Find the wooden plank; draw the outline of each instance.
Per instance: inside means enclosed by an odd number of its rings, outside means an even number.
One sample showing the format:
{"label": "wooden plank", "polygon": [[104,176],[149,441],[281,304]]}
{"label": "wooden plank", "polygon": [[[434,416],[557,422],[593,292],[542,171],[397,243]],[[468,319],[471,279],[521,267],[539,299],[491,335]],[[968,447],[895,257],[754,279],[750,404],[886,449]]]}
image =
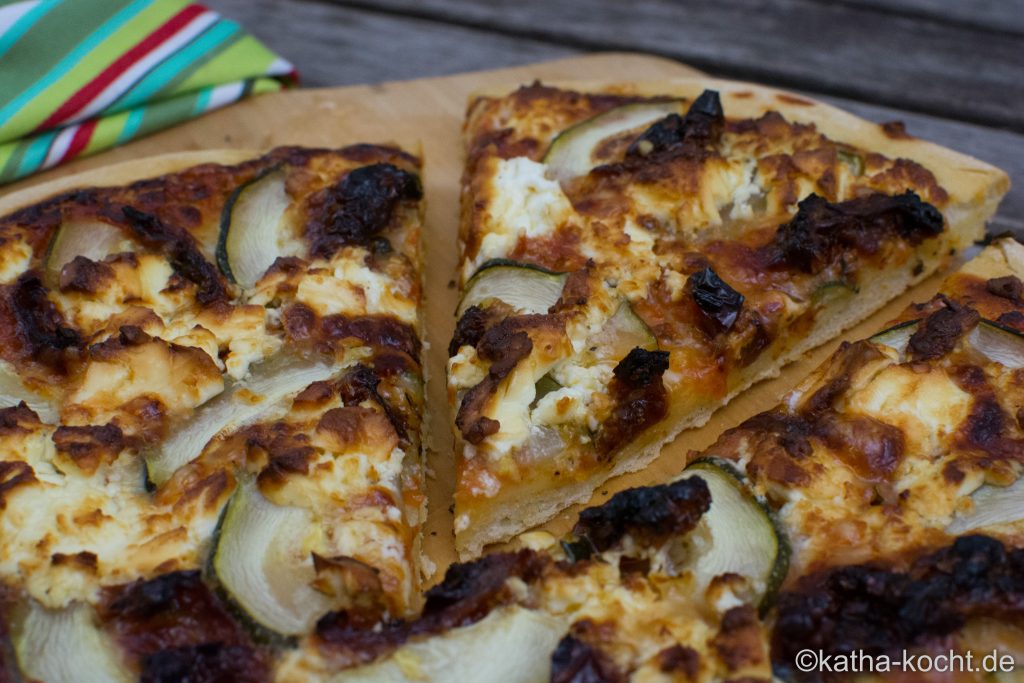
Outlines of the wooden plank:
{"label": "wooden plank", "polygon": [[1013,33],[1024,36],[1024,0],[973,0],[969,2],[952,2],[948,0],[815,0],[819,2],[832,3],[839,2],[854,6],[905,16],[961,25],[1001,33]]}
{"label": "wooden plank", "polygon": [[305,86],[335,86],[446,75],[473,69],[488,69],[512,66],[573,55],[580,51],[549,43],[497,35],[420,19],[396,17],[303,0],[209,0],[206,5],[238,21],[273,50],[286,57],[297,67]]}
{"label": "wooden plank", "polygon": [[1020,86],[1024,55],[1019,37],[881,13],[849,4],[820,4],[812,0],[782,0],[754,4],[746,0],[693,0],[683,3],[666,0],[593,0],[587,3],[534,0],[330,0],[336,4],[372,11],[387,11],[587,49],[639,50],[673,57],[714,74],[818,92],[1024,132],[1024,90]]}
{"label": "wooden plank", "polygon": [[[384,15],[315,2],[278,3],[271,0],[213,0],[207,4],[243,22],[274,49],[295,62],[306,84],[343,85],[441,75],[471,67],[487,68],[512,64],[546,55],[549,49],[556,53],[570,53],[572,49],[414,18]],[[808,96],[826,100],[876,122],[903,120],[912,134],[964,152],[1003,168],[1014,178],[1024,178],[1024,135],[933,117],[803,90]],[[1011,230],[1024,236],[1024,186],[1017,186],[1007,196],[991,229],[997,232]],[[853,2],[872,2],[877,0],[849,0]]]}

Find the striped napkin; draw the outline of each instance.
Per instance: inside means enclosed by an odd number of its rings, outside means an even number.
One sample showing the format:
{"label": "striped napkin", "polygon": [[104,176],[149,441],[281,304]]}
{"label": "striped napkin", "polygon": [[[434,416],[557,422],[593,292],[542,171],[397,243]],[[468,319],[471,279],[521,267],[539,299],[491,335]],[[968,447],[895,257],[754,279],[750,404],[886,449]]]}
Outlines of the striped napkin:
{"label": "striped napkin", "polygon": [[278,90],[297,81],[292,65],[272,53],[237,24],[198,4],[175,0],[0,0],[0,184],[126,142],[226,105],[252,94]]}

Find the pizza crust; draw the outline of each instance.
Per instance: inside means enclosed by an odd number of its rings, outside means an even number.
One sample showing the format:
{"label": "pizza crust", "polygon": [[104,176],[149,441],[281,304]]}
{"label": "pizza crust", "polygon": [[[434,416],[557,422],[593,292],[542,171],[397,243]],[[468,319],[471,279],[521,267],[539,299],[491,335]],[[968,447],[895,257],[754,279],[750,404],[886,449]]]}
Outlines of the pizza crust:
{"label": "pizza crust", "polygon": [[[814,124],[821,133],[838,142],[882,153],[890,157],[903,157],[916,161],[928,168],[951,197],[951,204],[997,201],[1010,187],[1009,178],[1005,172],[980,160],[933,143],[904,134],[887,133],[883,125],[870,122],[838,108],[788,91],[743,82],[701,77],[617,84],[589,80],[544,82],[546,86],[584,92],[599,92],[643,96],[674,96],[691,100],[707,89],[718,90],[728,118],[752,118],[769,111],[776,111],[792,122]],[[469,99],[471,117],[473,101],[481,97],[501,97],[515,89],[515,85],[505,84],[474,93]],[[472,125],[466,125],[466,135],[472,134]]]}

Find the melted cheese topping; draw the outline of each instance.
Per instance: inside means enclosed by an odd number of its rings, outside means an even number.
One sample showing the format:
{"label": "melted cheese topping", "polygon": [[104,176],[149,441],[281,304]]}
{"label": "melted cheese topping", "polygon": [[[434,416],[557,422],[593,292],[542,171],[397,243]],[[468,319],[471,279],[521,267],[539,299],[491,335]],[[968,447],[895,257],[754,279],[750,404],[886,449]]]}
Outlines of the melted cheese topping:
{"label": "melted cheese topping", "polygon": [[476,258],[464,264],[463,277],[468,279],[479,266],[491,259],[507,257],[521,238],[533,239],[552,234],[556,229],[574,216],[575,212],[558,182],[547,178],[545,165],[521,156],[508,160],[498,159],[489,160],[489,173],[493,178],[488,201],[481,211],[482,239]]}
{"label": "melted cheese topping", "polygon": [[[230,490],[211,490],[209,495],[181,496],[172,504],[156,505],[143,487],[142,459],[127,451],[89,476],[59,456],[52,441],[53,427],[39,425],[30,432],[3,439],[5,459],[29,463],[38,481],[17,487],[6,496],[6,507],[0,514],[0,528],[5,542],[0,545],[0,577],[5,583],[23,586],[32,597],[51,608],[63,607],[75,600],[96,600],[100,587],[125,583],[160,572],[201,567],[223,503]],[[93,559],[74,557],[79,553],[92,553]]]}
{"label": "melted cheese topping", "polygon": [[28,269],[33,255],[32,249],[25,240],[12,238],[0,241],[0,284],[7,284],[12,282]]}
{"label": "melted cheese topping", "polygon": [[[306,554],[355,557],[378,570],[393,615],[407,613],[418,597],[420,558],[414,556],[424,500],[418,433],[422,391],[417,367],[381,374],[376,390],[408,432],[400,442],[382,406],[365,400],[362,413],[339,428],[352,434],[333,435],[317,430],[317,421],[330,409],[343,408],[335,385],[333,401],[312,407],[291,405],[295,391],[250,418],[263,424],[213,424],[216,435],[204,444],[198,417],[215,413],[196,411],[232,386],[231,396],[255,405],[264,398],[245,387],[281,383],[250,372],[254,365],[273,369],[288,339],[280,314],[282,301],[299,301],[320,315],[385,316],[418,328],[419,215],[407,201],[386,228],[392,251],[342,247],[332,258],[307,262],[293,256],[308,253],[309,198],[367,162],[346,154],[287,149],[263,161],[288,173],[287,234],[281,238],[281,268],[271,268],[253,293],[224,282],[224,297],[200,301],[200,288],[184,275],[188,268],[132,240],[111,241],[107,223],[89,223],[93,205],[72,195],[57,207],[66,221],[81,221],[83,257],[66,263],[59,275],[46,272],[47,297],[83,341],[81,352],[69,355],[67,380],[45,384],[22,368],[26,386],[47,388],[55,409],[40,413],[61,424],[0,431],[0,461],[3,471],[28,478],[0,492],[0,580],[14,591],[23,590],[50,608],[78,600],[96,602],[100,588],[176,570],[202,567],[209,558],[211,535],[241,469],[257,474],[269,464],[241,435],[246,429],[292,429],[313,446],[305,473],[282,468],[263,491],[274,501],[310,509],[312,522],[297,543]],[[167,202],[171,209],[160,214],[174,232],[185,229],[214,273],[220,214],[230,191],[259,171],[258,161],[233,168],[204,167],[146,185],[162,190],[140,197],[134,187],[96,190],[117,204]],[[0,220],[0,285],[11,282],[30,269],[45,270],[46,253],[33,253],[20,225]],[[200,454],[152,491],[145,489],[144,458],[161,454],[171,438],[177,446]],[[347,342],[335,355],[340,373],[361,362],[371,367],[379,349]],[[361,147],[358,158],[381,157],[414,173],[416,162],[392,149]],[[15,405],[26,391],[10,377],[2,406]],[[101,428],[110,451],[74,439]],[[107,240],[101,245],[85,244],[94,234]]]}

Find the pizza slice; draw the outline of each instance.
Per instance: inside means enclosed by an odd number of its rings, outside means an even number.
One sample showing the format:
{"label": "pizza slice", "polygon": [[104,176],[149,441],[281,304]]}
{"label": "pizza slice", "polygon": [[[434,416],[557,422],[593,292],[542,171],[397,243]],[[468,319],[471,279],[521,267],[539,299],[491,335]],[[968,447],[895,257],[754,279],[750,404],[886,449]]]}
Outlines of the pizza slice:
{"label": "pizza slice", "polygon": [[954,536],[982,532],[1014,549],[1024,545],[1024,287],[1024,245],[1009,237],[997,241],[947,279],[934,299],[909,307],[891,327],[866,340],[843,344],[835,354],[772,409],[723,434],[703,455],[733,462],[742,469],[755,492],[768,500],[792,545],[792,579],[834,566],[881,562],[897,566],[922,552],[949,544]]}
{"label": "pizza slice", "polygon": [[462,188],[460,302],[447,368],[457,454],[455,525],[459,553],[473,556],[487,543],[504,540],[589,497],[597,485],[613,475],[642,468],[681,429],[699,425],[730,398],[870,313],[944,264],[978,237],[1009,183],[1002,171],[908,136],[897,126],[876,126],[829,107],[767,88],[704,79],[580,92],[535,84],[506,95],[476,97],[464,125],[467,156]]}
{"label": "pizza slice", "polygon": [[286,644],[308,632],[322,614],[353,604],[374,604],[395,617],[418,610],[421,578],[420,528],[424,520],[425,500],[420,434],[422,413],[420,239],[422,209],[419,159],[394,147],[359,145],[338,149],[278,148],[256,159],[183,168],[172,157],[164,175],[123,185],[74,190],[0,218],[0,578],[16,666],[28,677],[53,683],[82,680],[77,672],[93,669],[95,680],[181,680],[180,671],[238,673],[232,680],[265,680],[276,654],[266,643]]}
{"label": "pizza slice", "polygon": [[315,632],[290,653],[276,673],[279,681],[470,683],[483,680],[507,683],[568,683],[586,681],[770,682],[767,630],[758,617],[786,568],[786,555],[764,506],[750,494],[731,469],[704,461],[695,464],[674,482],[622,491],[600,506],[583,510],[571,536],[559,543],[542,531],[522,537],[520,550],[486,555],[474,561],[450,566],[442,582],[427,591],[423,611],[411,620],[391,620],[372,609],[353,608],[332,613],[318,621]]}

